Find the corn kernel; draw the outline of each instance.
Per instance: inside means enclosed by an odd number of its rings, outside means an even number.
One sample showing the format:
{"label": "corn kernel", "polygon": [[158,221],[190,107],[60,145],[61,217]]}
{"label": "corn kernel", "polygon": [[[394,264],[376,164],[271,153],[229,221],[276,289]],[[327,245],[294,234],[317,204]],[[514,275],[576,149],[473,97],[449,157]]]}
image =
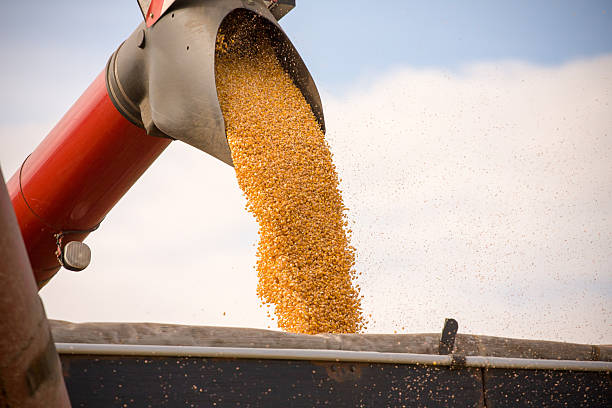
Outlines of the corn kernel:
{"label": "corn kernel", "polygon": [[358,288],[353,285],[356,276],[354,268],[355,250],[350,244],[350,234],[346,226],[345,208],[338,185],[339,181],[328,145],[308,103],[278,61],[270,39],[254,20],[239,20],[223,25],[217,38],[216,57],[216,78],[218,95],[225,122],[226,132],[239,185],[247,199],[247,210],[253,214],[259,226],[259,240],[257,253],[258,295],[264,304],[273,306],[280,329],[298,333],[352,333],[362,331],[365,327]]}

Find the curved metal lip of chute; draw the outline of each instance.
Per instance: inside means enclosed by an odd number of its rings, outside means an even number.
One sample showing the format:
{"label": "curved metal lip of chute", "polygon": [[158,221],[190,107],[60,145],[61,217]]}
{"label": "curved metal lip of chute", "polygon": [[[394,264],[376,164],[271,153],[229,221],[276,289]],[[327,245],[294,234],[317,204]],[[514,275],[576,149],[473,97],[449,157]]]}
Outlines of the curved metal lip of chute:
{"label": "curved metal lip of chute", "polygon": [[143,22],[109,59],[106,72],[108,93],[116,108],[131,122],[146,129],[148,134],[183,141],[233,166],[230,149],[227,140],[223,116],[218,99],[215,75],[215,47],[219,29],[228,19],[247,14],[255,16],[270,33],[278,60],[304,96],[321,128],[325,132],[323,110],[318,90],[303,60],[268,8],[261,1],[223,0],[184,0],[175,2],[155,24],[148,28]]}
{"label": "curved metal lip of chute", "polygon": [[273,38],[273,46],[277,55],[277,59],[286,72],[289,74],[311,108],[312,111],[323,132],[325,133],[325,123],[321,100],[317,87],[307,67],[299,53],[277,21],[247,8],[236,8],[228,13],[221,22],[218,28],[217,33],[226,22],[235,15],[243,13],[248,13],[259,18],[261,23],[269,26],[270,33]]}

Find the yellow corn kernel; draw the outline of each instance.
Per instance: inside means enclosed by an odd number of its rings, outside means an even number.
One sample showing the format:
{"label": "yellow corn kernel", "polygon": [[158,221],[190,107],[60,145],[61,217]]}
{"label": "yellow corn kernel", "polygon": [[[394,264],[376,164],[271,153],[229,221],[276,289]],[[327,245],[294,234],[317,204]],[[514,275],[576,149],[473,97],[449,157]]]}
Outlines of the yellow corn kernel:
{"label": "yellow corn kernel", "polygon": [[253,214],[260,227],[256,269],[258,276],[257,293],[264,304],[272,305],[280,328],[299,333],[352,333],[362,331],[365,327],[358,288],[353,285],[355,249],[350,245],[344,206],[331,153],[309,105],[277,60],[269,38],[251,20],[249,24],[238,22],[223,27],[217,39],[216,56],[216,79],[218,96],[225,120],[226,132],[239,185],[247,199],[247,210]]}

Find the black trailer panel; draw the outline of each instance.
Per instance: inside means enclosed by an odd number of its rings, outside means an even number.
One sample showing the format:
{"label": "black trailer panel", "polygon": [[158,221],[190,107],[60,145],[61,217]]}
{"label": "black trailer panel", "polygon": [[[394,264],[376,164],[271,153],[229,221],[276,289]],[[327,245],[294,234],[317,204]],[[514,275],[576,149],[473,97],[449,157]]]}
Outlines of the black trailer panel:
{"label": "black trailer panel", "polygon": [[600,372],[586,372],[539,370],[520,370],[484,369],[484,378],[486,406],[490,408],[503,407],[572,407],[607,408],[612,407],[612,391],[610,373]]}
{"label": "black trailer panel", "polygon": [[317,362],[293,360],[230,359],[178,357],[141,357],[64,355],[62,357],[65,378],[73,407],[238,407],[308,407],[319,406],[342,407],[483,407],[482,378],[479,369],[472,368],[454,369],[421,365]]}
{"label": "black trailer panel", "polygon": [[352,407],[612,407],[612,345],[587,345],[457,334],[455,343],[447,347],[448,354],[440,355],[440,334],[414,334],[302,335],[255,329],[187,326],[146,323],[89,323],[79,324],[51,321],[53,336],[61,358],[66,383],[73,407],[312,407],[317,406]]}

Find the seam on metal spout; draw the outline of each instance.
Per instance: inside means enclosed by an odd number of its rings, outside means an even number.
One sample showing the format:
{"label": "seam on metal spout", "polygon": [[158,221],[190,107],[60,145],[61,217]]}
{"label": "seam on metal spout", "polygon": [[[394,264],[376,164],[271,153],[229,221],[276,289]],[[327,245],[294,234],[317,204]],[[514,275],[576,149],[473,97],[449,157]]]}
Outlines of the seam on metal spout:
{"label": "seam on metal spout", "polygon": [[117,55],[125,43],[122,43],[116,51],[112,54],[107,63],[105,79],[107,90],[112,103],[122,115],[132,123],[142,128],[144,126],[140,117],[140,110],[133,102],[126,93],[123,86],[121,85],[117,71],[117,65],[116,63]]}

